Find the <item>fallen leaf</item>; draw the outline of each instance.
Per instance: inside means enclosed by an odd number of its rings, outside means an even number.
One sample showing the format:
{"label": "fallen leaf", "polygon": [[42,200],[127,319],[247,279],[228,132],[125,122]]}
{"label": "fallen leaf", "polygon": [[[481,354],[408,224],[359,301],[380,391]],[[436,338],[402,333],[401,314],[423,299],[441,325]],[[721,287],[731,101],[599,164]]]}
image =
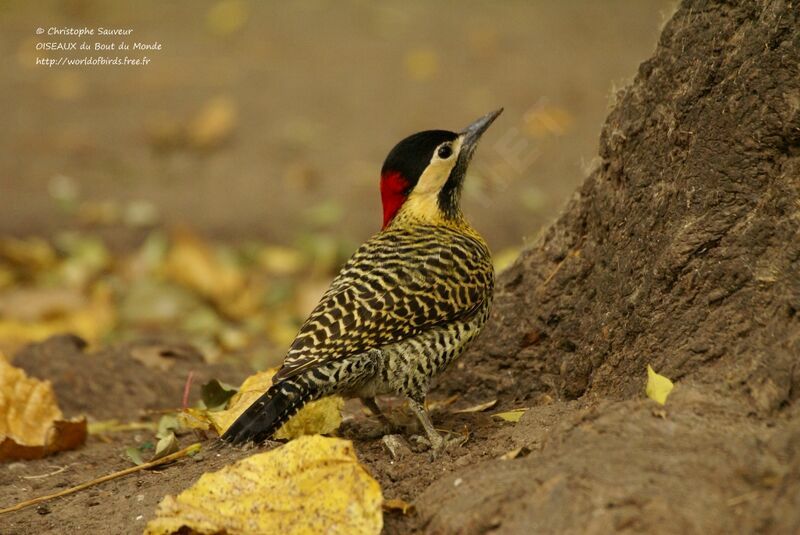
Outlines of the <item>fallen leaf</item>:
{"label": "fallen leaf", "polygon": [[646,386],[646,395],[651,399],[662,405],[664,405],[668,397],[674,386],[671,380],[655,372],[649,364],[647,367],[647,372],[648,378]]}
{"label": "fallen leaf", "polygon": [[274,450],[254,455],[215,472],[204,474],[197,483],[177,496],[167,495],[158,506],[156,519],[149,521],[144,535],[166,535],[189,531],[204,534],[224,532],[230,534],[301,534],[312,533],[379,534],[383,524],[381,507],[383,502],[380,486],[358,462],[351,441],[317,435],[300,438]]}
{"label": "fallen leaf", "polygon": [[295,274],[303,268],[306,264],[307,260],[301,252],[293,248],[277,246],[265,246],[258,254],[258,261],[260,265],[272,275],[281,276],[287,276]]}
{"label": "fallen leaf", "polygon": [[224,96],[215,98],[206,102],[195,118],[188,124],[187,137],[188,141],[193,148],[200,150],[209,150],[219,147],[231,137],[237,123],[238,117],[237,106],[233,100]]}
{"label": "fallen leaf", "polygon": [[442,408],[447,407],[451,405],[461,397],[457,394],[456,394],[447,398],[439,400],[426,400],[425,404],[428,411],[431,411]]}
{"label": "fallen leaf", "polygon": [[176,414],[165,414],[160,419],[156,428],[157,429],[156,438],[162,439],[181,427]]}
{"label": "fallen leaf", "polygon": [[514,264],[514,263],[520,255],[522,248],[520,247],[508,247],[493,255],[493,262],[496,272],[499,273],[503,271]]}
{"label": "fallen leaf", "polygon": [[116,320],[111,291],[105,284],[98,283],[92,291],[87,304],[83,307],[61,316],[29,322],[10,319],[0,319],[0,349],[10,352],[29,342],[40,341],[57,334],[72,333],[90,342],[94,342],[106,334],[114,327]]}
{"label": "fallen leaf", "polygon": [[113,225],[119,223],[121,216],[121,209],[119,203],[111,200],[97,201],[87,201],[81,203],[77,209],[76,218],[83,224],[91,226]]}
{"label": "fallen leaf", "polygon": [[57,247],[67,256],[59,266],[56,274],[58,282],[71,287],[85,288],[102,272],[109,268],[111,261],[111,255],[101,239],[76,232],[65,232],[56,237]]}
{"label": "fallen leaf", "polygon": [[122,423],[115,419],[114,419],[95,422],[90,422],[88,425],[88,432],[90,435],[94,435],[137,430],[149,430],[153,431],[157,429],[156,424],[149,422],[132,422]]}
{"label": "fallen leaf", "polygon": [[205,407],[210,410],[218,410],[223,408],[227,403],[237,392],[235,388],[220,382],[216,379],[211,379],[209,382],[201,386],[201,398]]}
{"label": "fallen leaf", "polygon": [[80,194],[80,190],[77,183],[72,177],[61,174],[56,174],[48,181],[48,193],[59,209],[66,213],[70,213],[74,211],[78,205]]}
{"label": "fallen leaf", "polygon": [[222,0],[214,4],[208,11],[206,17],[206,23],[210,32],[216,35],[225,36],[236,32],[241,29],[246,22],[249,16],[249,12],[248,5],[241,0]]}
{"label": "fallen leaf", "polygon": [[226,350],[231,351],[237,351],[245,349],[250,343],[250,336],[242,329],[230,327],[224,327],[219,332],[217,337],[221,346]]}
{"label": "fallen leaf", "polygon": [[530,453],[530,449],[524,446],[522,446],[511,450],[504,454],[499,457],[500,460],[512,460],[517,458],[526,456]]}
{"label": "fallen leaf", "polygon": [[150,461],[154,461],[176,452],[180,449],[178,441],[174,433],[170,431],[157,442],[154,454]]}
{"label": "fallen leaf", "polygon": [[4,359],[0,359],[0,461],[15,459],[36,459],[57,451],[76,448],[85,442],[87,434],[87,424],[85,419],[65,420],[57,402],[50,382],[27,377],[24,371],[9,364]]}
{"label": "fallen leaf", "polygon": [[16,282],[17,278],[13,270],[5,266],[0,265],[0,290],[12,287]]}
{"label": "fallen leaf", "polygon": [[383,510],[387,512],[399,512],[404,515],[409,515],[414,513],[415,506],[401,499],[394,498],[392,499],[384,500],[382,506]]}
{"label": "fallen leaf", "polygon": [[4,237],[0,239],[0,257],[20,267],[32,270],[44,270],[49,269],[56,265],[58,258],[54,249],[50,243],[42,238],[34,237],[26,239],[19,239],[11,237]]}
{"label": "fallen leaf", "polygon": [[136,465],[139,466],[145,463],[144,459],[143,459],[141,450],[138,447],[130,446],[125,448],[125,453],[128,458],[132,462]]}
{"label": "fallen leaf", "polygon": [[119,313],[122,321],[126,323],[135,325],[154,326],[162,325],[184,320],[191,312],[208,308],[196,294],[182,287],[146,277],[135,281],[127,289],[121,300]]}
{"label": "fallen leaf", "polygon": [[469,413],[480,412],[486,410],[495,406],[498,401],[495,399],[470,407],[453,411],[452,412],[456,414],[465,413]]}
{"label": "fallen leaf", "polygon": [[0,317],[25,322],[34,322],[68,316],[70,314],[86,306],[89,300],[78,290],[69,288],[37,287],[20,287],[0,294]]}
{"label": "fallen leaf", "polygon": [[208,245],[197,236],[185,230],[176,233],[173,238],[173,244],[167,255],[164,267],[165,273],[169,278],[206,297],[214,299],[227,297],[240,291],[244,285],[243,275],[232,266],[222,264]]}
{"label": "fallen leaf", "polygon": [[509,411],[493,414],[492,416],[506,421],[513,422],[517,423],[528,409],[529,408],[519,408],[517,409],[513,409]]}
{"label": "fallen leaf", "polygon": [[[189,409],[183,412],[186,416],[179,417],[182,425],[189,428],[208,429],[211,425],[221,436],[235,420],[272,385],[272,378],[278,369],[272,369],[254,374],[245,380],[238,391],[230,400],[226,410],[214,411],[199,409]],[[335,431],[341,424],[341,410],[344,404],[343,399],[335,395],[309,403],[279,429],[274,436],[277,439],[294,439],[304,435],[325,434]]]}

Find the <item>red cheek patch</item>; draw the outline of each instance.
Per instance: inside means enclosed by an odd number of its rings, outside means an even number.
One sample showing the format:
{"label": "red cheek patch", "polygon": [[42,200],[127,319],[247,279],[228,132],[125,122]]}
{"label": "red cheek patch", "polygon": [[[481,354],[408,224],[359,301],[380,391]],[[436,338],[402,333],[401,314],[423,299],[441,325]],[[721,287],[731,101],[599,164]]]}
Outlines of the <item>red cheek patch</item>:
{"label": "red cheek patch", "polygon": [[382,229],[387,227],[399,210],[407,198],[407,194],[410,184],[399,172],[393,171],[387,171],[382,175],[380,184],[383,212],[383,224]]}

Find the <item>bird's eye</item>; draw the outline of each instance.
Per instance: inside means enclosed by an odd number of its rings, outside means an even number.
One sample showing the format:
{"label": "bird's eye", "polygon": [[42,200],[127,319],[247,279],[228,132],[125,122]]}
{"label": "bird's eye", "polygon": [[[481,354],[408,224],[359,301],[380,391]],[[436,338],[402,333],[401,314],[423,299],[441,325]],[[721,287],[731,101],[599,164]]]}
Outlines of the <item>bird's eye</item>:
{"label": "bird's eye", "polygon": [[437,154],[439,158],[444,159],[445,159],[449,158],[452,154],[452,148],[448,145],[442,145],[442,146],[438,148]]}

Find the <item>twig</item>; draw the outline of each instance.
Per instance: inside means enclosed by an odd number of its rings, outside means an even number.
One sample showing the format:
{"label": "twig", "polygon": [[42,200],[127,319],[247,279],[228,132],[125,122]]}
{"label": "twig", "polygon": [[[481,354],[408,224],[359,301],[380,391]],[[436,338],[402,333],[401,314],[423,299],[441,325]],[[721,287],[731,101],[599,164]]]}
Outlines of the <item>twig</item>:
{"label": "twig", "polygon": [[61,467],[56,467],[56,470],[52,472],[38,475],[30,476],[22,476],[22,478],[30,480],[46,478],[63,472],[67,469],[69,465]]}
{"label": "twig", "polygon": [[15,512],[36,504],[56,498],[75,493],[97,484],[128,475],[143,470],[167,463],[197,452],[201,447],[200,443],[194,443],[186,448],[157,460],[112,473],[83,483],[73,487],[51,494],[20,502],[13,506],[6,508],[0,510],[0,515],[11,512]]}
{"label": "twig", "polygon": [[188,400],[192,383],[194,376],[194,371],[190,371],[187,378],[184,388],[182,400],[182,409],[185,410],[188,408]]}

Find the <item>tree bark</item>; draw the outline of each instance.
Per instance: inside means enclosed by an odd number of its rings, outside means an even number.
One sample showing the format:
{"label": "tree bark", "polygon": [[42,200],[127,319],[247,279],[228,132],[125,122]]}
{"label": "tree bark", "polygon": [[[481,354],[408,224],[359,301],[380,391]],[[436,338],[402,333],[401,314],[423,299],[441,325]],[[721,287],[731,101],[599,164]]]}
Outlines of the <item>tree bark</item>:
{"label": "tree bark", "polygon": [[[645,530],[665,531],[800,531],[800,273],[800,3],[780,0],[720,2],[684,1],[665,27],[653,57],[642,64],[633,83],[621,91],[601,133],[598,166],[572,198],[561,217],[500,277],[492,319],[460,369],[443,379],[442,388],[453,391],[497,390],[504,405],[531,407],[513,433],[532,450],[525,459],[486,462],[435,483],[417,502],[430,532],[477,532],[497,528],[500,532]],[[677,383],[664,411],[643,396],[647,364]]]}

